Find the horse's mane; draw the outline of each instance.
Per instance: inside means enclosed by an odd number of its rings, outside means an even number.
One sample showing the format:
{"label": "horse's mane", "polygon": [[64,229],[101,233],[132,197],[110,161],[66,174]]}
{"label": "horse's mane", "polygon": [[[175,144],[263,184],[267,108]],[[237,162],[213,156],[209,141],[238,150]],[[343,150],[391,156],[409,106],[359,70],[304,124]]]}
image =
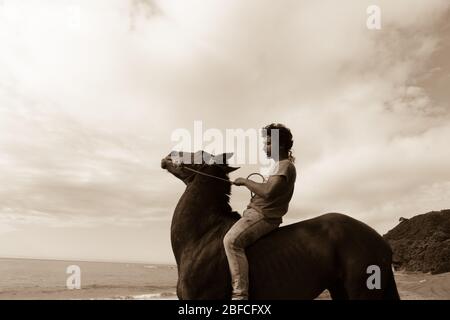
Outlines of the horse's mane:
{"label": "horse's mane", "polygon": [[[239,215],[238,213],[232,210],[230,203],[231,188],[231,184],[224,181],[199,175],[194,179],[200,179],[200,185],[208,189],[208,194],[213,194],[214,196],[209,199],[204,200],[211,200],[210,205],[212,205],[216,208],[218,213],[227,217]],[[224,179],[229,180],[229,178],[225,171],[219,167],[215,165],[211,165],[206,167],[202,172]]]}

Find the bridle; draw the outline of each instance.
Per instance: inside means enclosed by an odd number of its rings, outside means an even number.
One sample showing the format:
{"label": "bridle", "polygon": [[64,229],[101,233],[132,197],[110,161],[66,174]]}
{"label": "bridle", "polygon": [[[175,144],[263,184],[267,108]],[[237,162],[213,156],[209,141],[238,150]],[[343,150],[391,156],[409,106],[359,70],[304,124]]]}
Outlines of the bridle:
{"label": "bridle", "polygon": [[[233,184],[233,181],[219,177],[209,174],[203,172],[187,167],[182,164],[180,166],[184,169],[186,169],[194,173],[187,178],[187,179],[191,178],[193,175],[198,174],[206,176],[220,180],[227,182],[231,184]],[[203,164],[201,168],[205,167],[204,166]]]}
{"label": "bridle", "polygon": [[[180,166],[181,168],[186,169],[189,171],[193,172],[194,173],[185,179],[186,180],[187,180],[194,176],[195,174],[199,174],[205,176],[216,179],[232,184],[234,184],[234,182],[228,179],[221,178],[214,175],[208,174],[201,171],[190,168],[181,163]],[[265,180],[264,176],[259,173],[250,173],[252,174],[248,175],[246,179],[249,179],[251,176],[256,175],[260,176],[262,179],[264,184]],[[251,194],[252,199],[255,195],[252,191]],[[202,165],[201,168],[202,168],[206,165]]]}

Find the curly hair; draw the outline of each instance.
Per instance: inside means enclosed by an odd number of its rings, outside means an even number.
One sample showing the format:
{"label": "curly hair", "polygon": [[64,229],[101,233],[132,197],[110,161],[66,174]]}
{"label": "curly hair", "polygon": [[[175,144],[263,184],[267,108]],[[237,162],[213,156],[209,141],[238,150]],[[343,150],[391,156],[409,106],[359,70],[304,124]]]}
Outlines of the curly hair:
{"label": "curly hair", "polygon": [[272,123],[262,128],[262,133],[263,137],[267,136],[271,137],[272,133],[273,128],[274,129],[278,130],[279,136],[279,146],[288,152],[288,160],[294,163],[295,159],[295,158],[292,153],[291,149],[293,145],[293,136],[289,128],[288,129],[285,125],[278,123]]}

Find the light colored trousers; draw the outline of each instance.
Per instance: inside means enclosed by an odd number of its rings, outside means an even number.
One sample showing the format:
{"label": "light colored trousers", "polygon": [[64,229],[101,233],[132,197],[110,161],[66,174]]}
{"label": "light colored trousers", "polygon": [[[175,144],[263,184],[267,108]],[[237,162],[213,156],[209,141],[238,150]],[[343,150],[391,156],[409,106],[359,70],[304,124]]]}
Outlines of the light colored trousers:
{"label": "light colored trousers", "polygon": [[243,212],[243,217],[236,222],[229,230],[224,237],[223,242],[230,269],[233,290],[232,295],[232,299],[248,299],[248,288],[249,284],[248,275],[248,262],[245,252],[245,248],[253,243],[264,235],[277,228],[278,228],[279,224],[270,223],[265,220],[263,214],[250,207]]}

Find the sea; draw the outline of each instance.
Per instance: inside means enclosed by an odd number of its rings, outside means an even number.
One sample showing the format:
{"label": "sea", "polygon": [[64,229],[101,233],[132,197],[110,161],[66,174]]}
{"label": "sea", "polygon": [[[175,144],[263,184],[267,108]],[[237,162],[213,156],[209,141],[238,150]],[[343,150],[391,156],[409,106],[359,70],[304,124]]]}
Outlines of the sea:
{"label": "sea", "polygon": [[0,300],[33,300],[37,299],[48,300],[69,300],[114,299],[120,300],[161,299],[176,299],[177,266],[173,265],[137,263],[97,262],[87,261],[72,261],[52,260],[0,258]]}

